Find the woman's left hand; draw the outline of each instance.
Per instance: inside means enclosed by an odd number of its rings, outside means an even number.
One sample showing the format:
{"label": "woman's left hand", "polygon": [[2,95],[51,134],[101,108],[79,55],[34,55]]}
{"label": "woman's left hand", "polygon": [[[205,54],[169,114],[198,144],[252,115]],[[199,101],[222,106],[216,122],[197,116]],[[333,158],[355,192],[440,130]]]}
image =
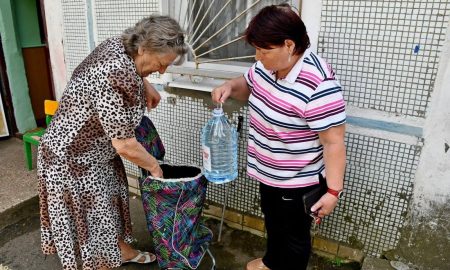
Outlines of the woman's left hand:
{"label": "woman's left hand", "polygon": [[319,200],[319,201],[312,206],[311,211],[314,212],[318,211],[317,216],[321,218],[322,218],[328,215],[333,211],[336,206],[338,202],[338,198],[335,196],[329,193],[325,193]]}
{"label": "woman's left hand", "polygon": [[146,101],[147,106],[147,110],[149,110],[153,108],[156,108],[159,103],[161,99],[161,97],[157,90],[146,80],[148,79],[143,78]]}

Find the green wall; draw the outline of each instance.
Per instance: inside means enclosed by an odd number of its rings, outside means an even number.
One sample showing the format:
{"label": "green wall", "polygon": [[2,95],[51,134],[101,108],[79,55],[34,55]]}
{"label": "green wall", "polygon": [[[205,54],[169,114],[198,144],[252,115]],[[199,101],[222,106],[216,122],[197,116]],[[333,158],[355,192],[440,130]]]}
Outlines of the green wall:
{"label": "green wall", "polygon": [[14,16],[16,29],[18,36],[19,41],[22,48],[33,47],[42,45],[41,40],[39,27],[38,20],[38,15],[37,11],[36,0],[16,0],[12,2],[12,8],[14,12]]}
{"label": "green wall", "polygon": [[19,132],[22,133],[28,130],[36,127],[36,124],[32,109],[31,104],[23,59],[20,45],[17,39],[13,16],[13,9],[11,4],[11,0],[0,0],[0,34],[2,42],[6,65],[6,70],[8,78],[12,101],[14,109],[14,116],[17,126]]}

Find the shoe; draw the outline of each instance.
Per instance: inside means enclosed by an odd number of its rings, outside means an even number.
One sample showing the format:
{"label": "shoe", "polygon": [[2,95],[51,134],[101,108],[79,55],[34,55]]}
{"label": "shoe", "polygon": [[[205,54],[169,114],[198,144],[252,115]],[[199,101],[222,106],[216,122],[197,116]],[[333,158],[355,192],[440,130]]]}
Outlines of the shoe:
{"label": "shoe", "polygon": [[[123,261],[122,264],[130,263],[147,264],[154,262],[156,260],[156,256],[152,253],[148,252],[143,252],[139,250],[137,250],[138,254],[137,256],[129,260]],[[143,257],[146,259],[143,261],[141,261],[142,256]]]}
{"label": "shoe", "polygon": [[246,270],[269,270],[271,269],[266,266],[265,266],[262,260],[262,258],[258,258],[258,259],[253,260],[248,263],[246,267]]}

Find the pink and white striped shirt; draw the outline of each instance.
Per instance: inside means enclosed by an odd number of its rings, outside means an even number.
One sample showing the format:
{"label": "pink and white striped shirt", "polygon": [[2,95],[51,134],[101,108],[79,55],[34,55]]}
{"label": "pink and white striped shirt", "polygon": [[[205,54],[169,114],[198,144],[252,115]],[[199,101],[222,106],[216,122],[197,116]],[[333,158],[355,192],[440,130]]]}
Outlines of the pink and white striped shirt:
{"label": "pink and white striped shirt", "polygon": [[258,61],[244,74],[251,92],[249,99],[250,119],[247,172],[249,176],[267,185],[286,188],[293,188],[313,185],[319,182],[319,173],[325,176],[323,157],[323,147],[319,141],[318,132],[346,122],[345,105],[340,84],[336,79],[332,68],[321,58],[307,49],[303,55],[284,79],[276,80],[274,73],[268,70]]}

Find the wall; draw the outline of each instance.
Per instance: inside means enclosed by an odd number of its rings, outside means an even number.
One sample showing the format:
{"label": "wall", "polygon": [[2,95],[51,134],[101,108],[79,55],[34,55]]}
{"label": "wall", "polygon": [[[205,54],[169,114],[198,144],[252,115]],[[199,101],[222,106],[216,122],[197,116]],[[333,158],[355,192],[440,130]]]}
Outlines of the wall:
{"label": "wall", "polygon": [[53,80],[55,96],[57,100],[59,100],[67,83],[67,72],[65,60],[64,56],[63,37],[63,15],[61,3],[61,0],[44,0],[44,5],[46,25],[48,35],[47,40],[49,50],[52,76]]}
{"label": "wall", "polygon": [[[372,255],[381,255],[391,248],[405,251],[404,255],[413,263],[427,266],[423,269],[443,269],[448,256],[444,254],[448,250],[449,206],[449,162],[446,152],[449,133],[449,115],[444,102],[449,99],[448,88],[444,90],[448,77],[448,26],[450,1],[339,1],[323,0],[319,1],[304,1],[304,20],[311,26],[314,41],[316,29],[320,29],[317,47],[318,52],[332,64],[343,85],[348,109],[348,134],[356,134],[348,142],[348,158],[346,180],[347,195],[352,197],[348,203],[341,204],[336,213],[344,216],[345,230],[341,229],[341,221],[337,222],[332,230],[324,230],[328,237],[353,242]],[[367,248],[374,238],[379,249]],[[357,232],[345,240],[349,230]],[[309,10],[319,10],[319,14],[311,14]],[[362,226],[366,236],[358,232]],[[361,200],[369,202],[360,204]]]}
{"label": "wall", "polygon": [[311,48],[314,52],[318,52],[317,51],[318,38],[320,29],[321,7],[322,1],[301,1],[302,3],[301,12],[301,16],[306,26],[308,34],[311,44]]}
{"label": "wall", "polygon": [[427,113],[424,131],[425,144],[422,153],[420,163],[416,177],[415,193],[414,198],[414,208],[417,215],[426,217],[432,210],[433,205],[441,205],[449,202],[450,196],[450,154],[449,150],[450,140],[450,107],[448,103],[450,100],[450,21],[445,43],[441,55],[439,69],[431,99],[431,105]]}
{"label": "wall", "polygon": [[27,83],[21,50],[17,39],[13,17],[14,12],[10,0],[0,1],[0,33],[2,40],[7,72],[14,110],[14,115],[19,133],[22,133],[36,127],[36,125],[31,106]]}
{"label": "wall", "polygon": [[450,108],[449,104],[450,98],[450,26],[447,30],[446,40],[441,55],[439,69],[431,99],[430,109],[427,113],[424,129],[424,144],[416,177],[414,192],[411,209],[406,226],[403,230],[402,237],[397,251],[400,256],[424,269],[448,269],[449,265],[450,236],[449,232],[450,226],[450,153],[449,149],[450,141]]}
{"label": "wall", "polygon": [[20,42],[22,48],[26,48],[31,47],[38,46],[42,45],[39,27],[38,20],[38,16],[36,10],[36,0],[22,0],[20,1],[14,1],[14,11],[16,24],[17,28],[18,38]]}

